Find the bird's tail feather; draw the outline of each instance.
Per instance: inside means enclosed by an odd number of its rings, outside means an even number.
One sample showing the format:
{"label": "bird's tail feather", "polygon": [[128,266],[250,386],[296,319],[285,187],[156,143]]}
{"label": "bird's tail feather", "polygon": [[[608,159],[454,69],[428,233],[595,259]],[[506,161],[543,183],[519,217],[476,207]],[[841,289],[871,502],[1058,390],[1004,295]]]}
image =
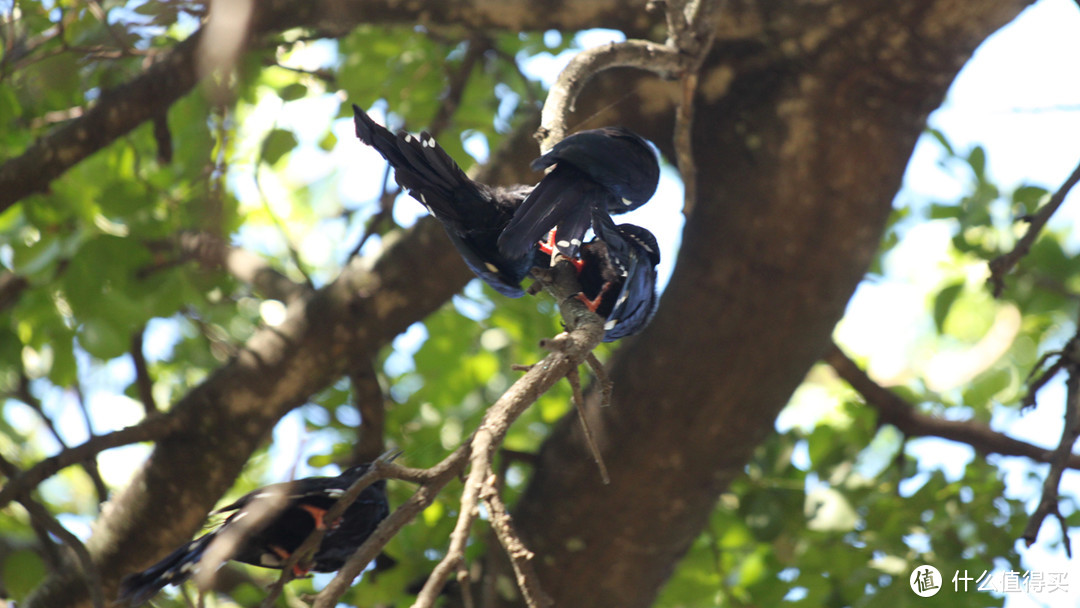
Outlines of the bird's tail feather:
{"label": "bird's tail feather", "polygon": [[470,185],[471,181],[452,158],[441,148],[430,134],[423,132],[418,136],[406,134],[393,135],[389,130],[375,122],[359,106],[353,105],[357,137],[380,153],[394,169],[397,182],[442,220],[461,221],[460,213],[454,206],[454,191]]}
{"label": "bird's tail feather", "polygon": [[152,566],[143,571],[127,575],[121,580],[118,601],[135,607],[143,604],[166,585],[181,583],[189,578],[214,534],[208,534],[182,546]]}

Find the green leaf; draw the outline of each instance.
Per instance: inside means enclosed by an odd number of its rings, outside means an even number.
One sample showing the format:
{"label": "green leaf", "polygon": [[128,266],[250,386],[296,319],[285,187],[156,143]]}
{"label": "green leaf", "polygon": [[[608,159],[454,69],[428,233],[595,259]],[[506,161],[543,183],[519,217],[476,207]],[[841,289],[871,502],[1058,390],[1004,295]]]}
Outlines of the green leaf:
{"label": "green leaf", "polygon": [[934,203],[930,205],[929,212],[929,218],[934,220],[941,219],[954,219],[959,218],[962,213],[962,209],[959,206],[951,204],[946,204]]}
{"label": "green leaf", "polygon": [[79,344],[90,354],[102,360],[107,360],[117,357],[126,353],[130,342],[130,336],[125,326],[116,324],[104,318],[91,318],[84,322],[78,331]]}
{"label": "green leaf", "polygon": [[303,98],[307,95],[307,86],[299,83],[295,83],[287,86],[278,92],[278,96],[284,101],[291,101]]}
{"label": "green leaf", "polygon": [[927,129],[927,133],[937,140],[937,141],[944,149],[949,156],[952,157],[956,156],[955,152],[945,135],[938,129],[931,128]]}
{"label": "green leaf", "polygon": [[328,131],[326,135],[320,140],[318,144],[321,149],[328,152],[332,150],[337,144],[338,140],[336,136],[332,131]]}
{"label": "green leaf", "polygon": [[944,327],[945,321],[954,303],[964,288],[964,282],[959,282],[948,286],[939,291],[934,300],[934,304],[933,317],[938,333],[944,333]]}
{"label": "green leaf", "polygon": [[986,154],[985,149],[981,146],[975,146],[969,153],[967,160],[972,169],[974,174],[979,181],[985,181],[986,159]]}
{"label": "green leaf", "polygon": [[1008,369],[1000,368],[998,369],[990,370],[978,376],[963,393],[963,400],[965,405],[975,408],[984,408],[988,406],[991,399],[1010,385],[1014,374]]}
{"label": "green leaf", "polygon": [[3,578],[6,589],[12,598],[19,602],[23,602],[27,596],[45,577],[46,572],[44,562],[38,554],[32,551],[23,549],[14,551],[8,555],[3,564]]}
{"label": "green leaf", "polygon": [[282,129],[273,129],[263,141],[262,148],[262,160],[270,165],[274,165],[286,154],[293,150],[297,145],[297,140],[295,136],[291,131]]}

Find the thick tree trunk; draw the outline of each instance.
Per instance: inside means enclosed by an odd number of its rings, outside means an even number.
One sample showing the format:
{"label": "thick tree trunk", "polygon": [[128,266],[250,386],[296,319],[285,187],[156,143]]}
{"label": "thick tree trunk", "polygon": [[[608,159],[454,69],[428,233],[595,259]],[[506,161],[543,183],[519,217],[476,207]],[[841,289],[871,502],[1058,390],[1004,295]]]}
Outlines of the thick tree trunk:
{"label": "thick tree trunk", "polygon": [[[540,578],[558,606],[647,607],[706,522],[718,496],[743,469],[758,443],[774,429],[774,418],[829,343],[831,331],[876,251],[908,158],[929,112],[939,104],[954,76],[982,39],[1015,16],[1026,2],[967,2],[869,3],[857,1],[825,3],[737,2],[702,80],[693,139],[702,196],[687,223],[676,269],[653,325],[621,353],[611,371],[616,388],[613,407],[595,411],[593,423],[611,474],[611,486],[600,485],[574,420],[564,421],[546,442],[532,482],[518,504],[514,519],[535,554]],[[653,82],[637,81],[643,98],[630,108],[659,108],[656,122],[670,121],[670,108],[659,102],[667,93]],[[627,90],[627,73],[618,82],[601,82],[598,90]]]}

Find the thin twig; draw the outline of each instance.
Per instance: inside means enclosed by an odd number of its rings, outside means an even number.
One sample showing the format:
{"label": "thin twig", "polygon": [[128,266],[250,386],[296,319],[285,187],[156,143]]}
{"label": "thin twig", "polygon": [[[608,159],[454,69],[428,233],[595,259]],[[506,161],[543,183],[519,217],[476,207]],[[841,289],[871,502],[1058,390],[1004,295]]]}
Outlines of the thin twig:
{"label": "thin twig", "polygon": [[585,401],[582,390],[578,370],[574,368],[566,375],[572,389],[572,400],[581,424],[587,446],[598,468],[602,481],[606,485],[611,484],[608,471],[587,419],[585,411]]}
{"label": "thin twig", "polygon": [[348,375],[353,391],[353,403],[360,415],[360,423],[356,429],[357,437],[350,454],[350,464],[374,461],[378,456],[386,451],[385,442],[385,398],[376,370],[371,361],[363,361]]}
{"label": "thin twig", "polygon": [[[434,139],[448,127],[461,102],[469,79],[478,61],[491,46],[491,40],[477,33],[469,39],[466,51],[457,70],[448,70],[447,79],[447,86],[435,115],[429,122],[427,131]],[[359,241],[350,252],[349,258],[355,257],[369,238],[378,231],[379,226],[392,216],[393,205],[402,190],[400,187],[388,188],[392,168],[388,165],[384,173],[378,211],[370,218]]]}
{"label": "thin twig", "polygon": [[237,279],[253,287],[267,297],[287,303],[312,292],[311,284],[299,283],[290,279],[282,273],[269,265],[265,258],[244,249],[232,246],[222,238],[207,232],[183,232],[177,239],[181,252],[195,256],[196,260],[205,265],[219,265]]}
{"label": "thin twig", "polygon": [[371,535],[358,549],[314,600],[312,608],[332,608],[370,561],[374,559],[390,539],[402,528],[432,503],[443,487],[463,471],[469,455],[469,448],[467,443],[460,447],[438,464],[424,471],[409,470],[395,465],[388,465],[387,474],[391,477],[421,484],[411,497],[382,522]]}
{"label": "thin twig", "polygon": [[146,359],[143,351],[144,347],[144,337],[145,325],[140,327],[133,333],[130,353],[135,370],[135,382],[138,394],[146,415],[150,416],[158,412],[153,393],[153,381],[150,376]]}
{"label": "thin twig", "polygon": [[29,469],[8,481],[0,491],[0,509],[17,497],[22,495],[49,477],[65,467],[83,462],[105,450],[138,442],[160,440],[181,426],[179,418],[168,415],[161,415],[145,419],[138,424],[106,434],[94,437],[80,445],[62,450],[60,453],[39,462]]}
{"label": "thin twig", "polygon": [[1055,516],[1061,525],[1062,539],[1066,554],[1071,559],[1071,546],[1066,519],[1060,511],[1058,498],[1060,482],[1064,472],[1073,456],[1072,449],[1080,433],[1080,356],[1080,332],[1068,344],[1060,359],[1068,373],[1066,384],[1067,390],[1061,439],[1050,460],[1050,467],[1044,483],[1040,503],[1032,514],[1022,536],[1028,547],[1034,544],[1042,524],[1046,517],[1050,515]]}
{"label": "thin twig", "polygon": [[[263,208],[280,234],[288,254],[294,265],[304,278],[307,286],[312,289],[314,284],[309,273],[304,265],[288,231],[285,225],[273,210],[268,197],[264,190],[259,176],[264,162],[265,146],[260,146],[252,176],[253,181],[262,203]],[[275,121],[274,128],[278,125]]]}
{"label": "thin twig", "polygon": [[687,6],[681,1],[669,0],[667,14],[669,29],[669,45],[693,58],[681,74],[680,85],[681,98],[676,110],[673,140],[678,167],[684,184],[684,215],[689,217],[698,200],[696,163],[692,145],[693,126],[695,111],[695,100],[701,68],[713,44],[721,0],[696,0],[690,4],[691,15],[687,15]]}
{"label": "thin twig", "polygon": [[595,353],[590,352],[586,359],[586,361],[596,377],[597,382],[600,384],[601,392],[601,396],[600,407],[608,407],[611,403],[614,385],[607,373],[603,365],[596,356]]}
{"label": "thin twig", "polygon": [[463,559],[459,564],[456,579],[460,589],[463,608],[475,608],[475,604],[471,587],[472,581],[468,568]]}
{"label": "thin twig", "polygon": [[521,590],[527,606],[538,608],[554,605],[553,600],[542,589],[536,572],[532,564],[535,554],[527,548],[514,528],[510,515],[499,493],[499,477],[489,470],[489,483],[485,485],[481,497],[487,509],[491,526],[510,560],[516,577],[518,586]]}
{"label": "thin twig", "polygon": [[462,496],[458,520],[452,533],[450,545],[444,557],[429,576],[412,608],[425,608],[433,606],[445,583],[463,559],[472,524],[477,516],[480,493],[490,470],[493,452],[500,445],[511,423],[545,392],[584,361],[587,355],[601,340],[603,333],[601,319],[570,295],[581,291],[571,264],[564,261],[550,270],[534,269],[533,273],[556,298],[568,331],[540,344],[552,351],[514,383],[487,411],[469,443],[471,448],[470,469]]}
{"label": "thin twig", "polygon": [[388,163],[384,170],[382,180],[381,193],[379,198],[378,211],[368,219],[362,236],[346,258],[350,259],[357,256],[370,237],[377,233],[381,224],[392,217],[393,206],[398,196],[402,192],[402,188],[398,186],[392,188],[389,186],[392,173],[392,168]]}
{"label": "thin twig", "polygon": [[[281,574],[276,582],[270,588],[262,603],[260,608],[271,608],[286,584],[294,578],[294,565],[302,565],[310,559],[318,549],[329,528],[316,528],[308,536],[288,557],[281,565]],[[348,507],[354,503],[364,490],[381,479],[385,479],[386,471],[382,465],[389,464],[376,459],[371,468],[355,481],[323,516],[323,522],[334,522],[342,517]]]}
{"label": "thin twig", "polygon": [[[25,374],[21,374],[15,391],[12,396],[25,404],[36,413],[62,450],[67,450],[70,446],[60,433],[52,419],[45,411],[41,401],[30,391],[30,380]],[[80,463],[95,487],[99,502],[107,501],[108,495],[108,488],[101,476],[96,460],[91,458]],[[78,402],[87,430],[88,436],[92,438],[94,434],[84,402],[79,394]]]}
{"label": "thin twig", "polygon": [[1004,278],[1029,251],[1040,233],[1051,217],[1061,205],[1069,192],[1080,180],[1080,164],[1058,190],[1052,195],[1048,202],[1035,213],[1025,234],[1016,244],[1013,250],[990,261],[989,266],[991,273],[989,279],[995,297],[999,297],[1004,289]]}
{"label": "thin twig", "polygon": [[[93,482],[100,503],[104,503],[109,498],[109,490],[102,477],[96,460],[96,456],[92,456],[83,463],[84,468]],[[72,387],[76,397],[76,403],[86,430],[88,439],[93,439],[95,435],[91,417],[81,382],[77,378]]]}
{"label": "thin twig", "polygon": [[[1020,456],[1039,462],[1051,462],[1054,452],[1049,449],[1023,442],[994,431],[985,425],[974,421],[947,420],[933,417],[920,413],[912,405],[873,380],[837,347],[834,343],[823,359],[862,396],[867,404],[875,408],[878,412],[880,422],[893,425],[909,436],[934,436],[970,445],[981,453],[995,453],[1007,456]],[[1069,468],[1080,469],[1080,455],[1070,455],[1067,464]]]}
{"label": "thin twig", "polygon": [[[70,548],[86,579],[91,601],[95,608],[104,608],[104,597],[101,577],[88,551],[82,541],[68,530],[41,504],[27,494],[19,497],[18,501],[29,514],[32,522],[58,538]],[[10,479],[20,477],[18,469],[15,465],[0,457],[0,473]]]}
{"label": "thin twig", "polygon": [[42,505],[26,496],[19,498],[20,503],[26,509],[32,518],[71,549],[86,581],[91,601],[94,608],[103,608],[105,603],[102,580],[89,552],[80,539],[68,530]]}
{"label": "thin twig", "polygon": [[[1049,352],[1042,356],[1028,377],[1028,389],[1027,393],[1022,400],[1022,409],[1026,409],[1033,408],[1036,404],[1037,393],[1065,367],[1064,351]],[[1050,357],[1056,356],[1060,357],[1036,378],[1032,379],[1035,374]]]}

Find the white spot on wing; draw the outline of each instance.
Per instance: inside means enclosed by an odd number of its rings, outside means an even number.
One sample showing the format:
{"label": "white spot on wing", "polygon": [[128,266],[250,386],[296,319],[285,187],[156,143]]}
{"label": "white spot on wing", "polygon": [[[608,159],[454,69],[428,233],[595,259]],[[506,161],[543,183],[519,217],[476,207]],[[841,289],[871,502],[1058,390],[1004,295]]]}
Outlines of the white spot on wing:
{"label": "white spot on wing", "polygon": [[607,321],[604,326],[605,331],[609,331],[615,327],[619,321],[617,319],[614,319]]}
{"label": "white spot on wing", "polygon": [[494,273],[498,273],[499,271],[498,267],[493,264],[489,262],[485,262],[485,267],[490,271]]}
{"label": "white spot on wing", "polygon": [[280,558],[272,553],[265,552],[260,554],[259,561],[261,565],[266,566],[279,566],[281,562]]}
{"label": "white spot on wing", "polygon": [[560,240],[555,244],[560,247],[569,247],[571,243],[569,241],[565,240]]}
{"label": "white spot on wing", "polygon": [[629,200],[625,198],[622,198],[622,202],[628,206],[633,206],[633,203]]}

